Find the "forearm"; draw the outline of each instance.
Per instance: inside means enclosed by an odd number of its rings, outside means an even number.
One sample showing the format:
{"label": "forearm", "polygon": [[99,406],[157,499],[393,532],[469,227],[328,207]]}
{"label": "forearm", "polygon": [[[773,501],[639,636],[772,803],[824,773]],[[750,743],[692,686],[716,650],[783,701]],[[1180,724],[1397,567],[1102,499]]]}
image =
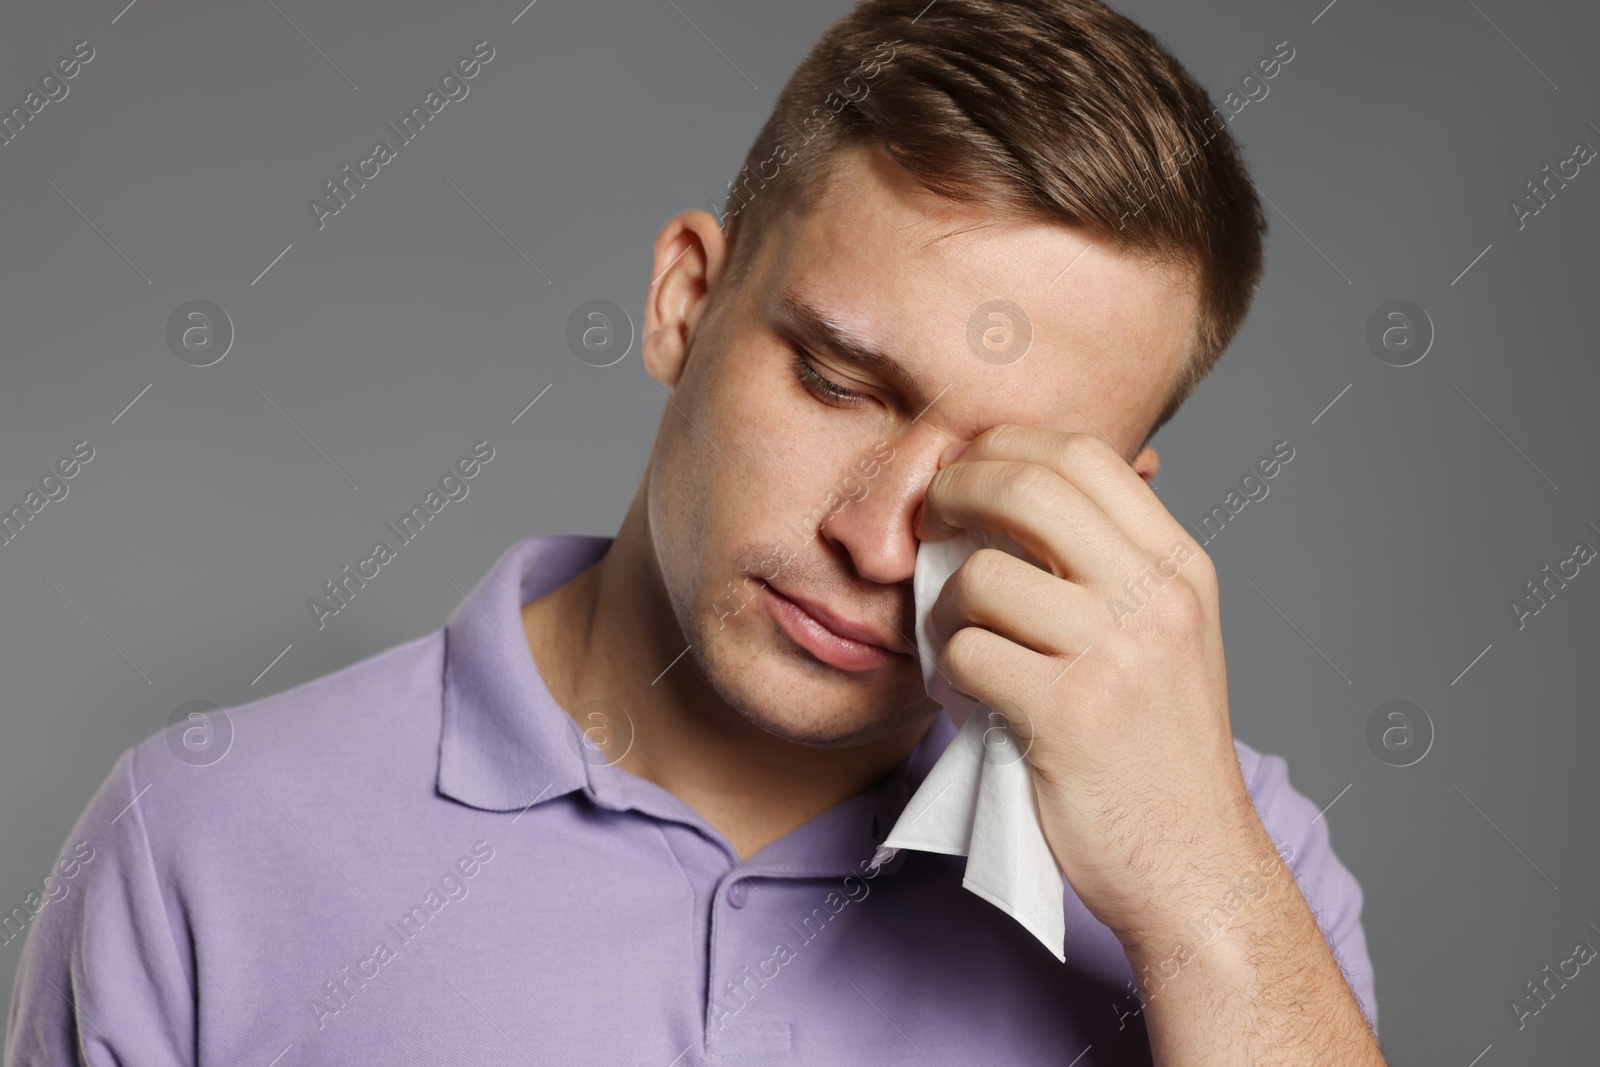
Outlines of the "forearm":
{"label": "forearm", "polygon": [[[1268,843],[1237,865],[1244,871],[1269,870],[1261,896],[1240,897],[1236,879],[1220,878],[1195,895],[1197,913],[1205,917],[1125,945],[1145,1005],[1143,1011],[1155,1062],[1166,1067],[1236,1064],[1343,1067],[1382,1067],[1385,1062],[1361,1010],[1299,889]],[[1203,908],[1229,899],[1243,901],[1237,906]]]}

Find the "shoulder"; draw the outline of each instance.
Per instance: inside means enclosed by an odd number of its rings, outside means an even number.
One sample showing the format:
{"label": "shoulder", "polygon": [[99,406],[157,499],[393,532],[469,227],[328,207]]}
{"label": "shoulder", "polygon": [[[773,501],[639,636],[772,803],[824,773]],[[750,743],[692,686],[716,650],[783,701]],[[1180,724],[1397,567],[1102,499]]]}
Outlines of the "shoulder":
{"label": "shoulder", "polygon": [[247,900],[265,904],[280,897],[285,885],[303,884],[341,867],[329,858],[359,841],[375,825],[404,820],[433,796],[440,729],[444,634],[442,628],[273,695],[204,712],[170,726],[123,751],[80,817],[62,858],[77,846],[86,876],[72,883],[85,889],[74,906],[54,908],[57,922],[69,922],[67,911],[102,905],[125,918],[164,913],[180,943],[183,928],[212,908]]}
{"label": "shoulder", "polygon": [[217,852],[219,841],[272,826],[274,809],[285,814],[323,804],[327,814],[348,811],[350,796],[370,796],[375,803],[401,785],[434,780],[441,720],[444,631],[440,629],[394,646],[335,671],[256,700],[219,708],[198,706],[188,716],[129,748],[103,787],[133,806],[160,864],[161,854],[201,856]]}
{"label": "shoulder", "polygon": [[176,722],[133,746],[131,759],[143,783],[181,775],[184,770],[240,764],[257,773],[275,774],[292,766],[310,767],[323,760],[388,746],[410,731],[437,728],[442,689],[444,633],[441,629],[391,647],[342,668],[261,698],[220,708],[196,704],[185,721]]}
{"label": "shoulder", "polygon": [[[440,629],[284,691],[183,719],[123,751],[82,813],[38,893],[0,929],[0,943],[26,935],[18,970],[6,1062],[77,1062],[86,1043],[115,1051],[116,1062],[194,1063],[195,1002],[204,989],[227,989],[236,979],[207,978],[211,971],[232,976],[242,958],[261,970],[296,968],[304,947],[360,908],[351,874],[361,877],[416,837],[417,816],[434,798],[442,708],[445,633]],[[263,950],[258,924],[240,923],[240,915],[270,916],[280,939]]]}

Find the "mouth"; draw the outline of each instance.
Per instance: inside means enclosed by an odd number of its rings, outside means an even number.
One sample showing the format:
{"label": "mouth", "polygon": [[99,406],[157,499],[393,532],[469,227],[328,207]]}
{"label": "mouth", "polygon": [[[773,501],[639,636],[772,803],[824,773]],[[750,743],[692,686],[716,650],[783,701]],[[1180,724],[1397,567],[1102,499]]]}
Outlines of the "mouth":
{"label": "mouth", "polygon": [[760,585],[763,601],[779,625],[793,641],[822,662],[846,671],[869,671],[910,658],[910,653],[898,635],[887,637],[867,626],[845,620],[814,601],[785,595],[764,580]]}

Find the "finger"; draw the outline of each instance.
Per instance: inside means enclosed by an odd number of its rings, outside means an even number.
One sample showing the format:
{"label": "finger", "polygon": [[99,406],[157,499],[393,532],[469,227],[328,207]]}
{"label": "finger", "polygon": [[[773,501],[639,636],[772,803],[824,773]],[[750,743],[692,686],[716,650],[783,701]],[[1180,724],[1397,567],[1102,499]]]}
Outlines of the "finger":
{"label": "finger", "polygon": [[1000,549],[983,548],[972,554],[950,576],[931,608],[930,623],[941,636],[952,635],[966,626],[979,626],[1044,655],[1075,654],[1092,643],[1096,631],[1105,627],[1103,596],[1076,584],[1057,577]]}
{"label": "finger", "polygon": [[955,687],[1001,714],[1025,743],[1031,743],[1042,724],[1034,715],[1040,706],[1039,695],[1060,672],[1060,661],[1037,653],[991,631],[977,627],[966,627],[955,632],[938,657],[938,668]]}
{"label": "finger", "polygon": [[1169,554],[1178,540],[1192,545],[1192,538],[1124,457],[1102,438],[1090,433],[1065,433],[1035,426],[1006,424],[990,428],[972,440],[955,462],[989,459],[1027,460],[1049,468],[1074,485],[1119,526],[1130,539],[1150,553]]}
{"label": "finger", "polygon": [[925,491],[919,538],[943,541],[956,530],[1004,530],[1055,576],[1112,588],[1148,561],[1148,556],[1097,506],[1074,485],[1049,468],[1033,462],[994,459],[968,461],[966,456],[935,474]]}

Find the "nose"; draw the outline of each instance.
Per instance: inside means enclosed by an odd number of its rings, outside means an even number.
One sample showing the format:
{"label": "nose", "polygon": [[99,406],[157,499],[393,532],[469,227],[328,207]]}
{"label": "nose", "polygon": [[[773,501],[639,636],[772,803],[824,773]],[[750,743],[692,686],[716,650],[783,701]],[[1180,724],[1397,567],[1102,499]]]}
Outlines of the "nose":
{"label": "nose", "polygon": [[865,486],[865,492],[849,502],[824,523],[819,531],[828,543],[848,556],[855,571],[864,579],[883,585],[909,581],[913,576],[918,542],[914,534],[916,516],[932,476],[937,472],[940,453],[955,439],[924,423],[888,441],[888,459],[882,447],[870,455],[879,461],[876,475],[864,479],[858,466],[856,476]]}

